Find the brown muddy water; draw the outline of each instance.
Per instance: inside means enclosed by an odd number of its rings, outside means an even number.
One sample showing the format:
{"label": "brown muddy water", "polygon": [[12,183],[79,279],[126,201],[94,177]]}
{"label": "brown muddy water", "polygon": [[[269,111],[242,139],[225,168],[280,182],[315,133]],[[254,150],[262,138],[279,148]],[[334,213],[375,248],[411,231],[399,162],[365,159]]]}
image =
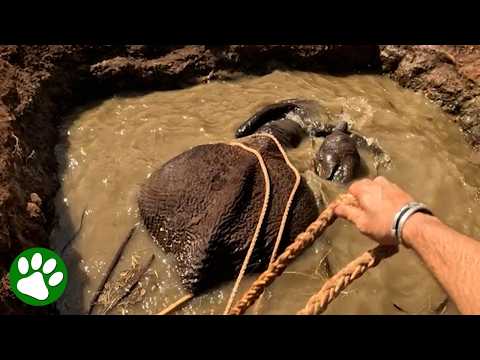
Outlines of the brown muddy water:
{"label": "brown muddy water", "polygon": [[[375,139],[391,158],[391,166],[377,171],[403,187],[419,200],[427,203],[440,218],[461,232],[478,237],[480,233],[480,222],[476,214],[480,213],[478,166],[458,129],[445,114],[421,95],[401,88],[394,82],[381,76],[361,75],[338,77],[310,73],[277,71],[266,76],[244,78],[231,82],[218,81],[181,90],[120,96],[76,110],[61,129],[61,140],[57,148],[61,186],[56,199],[58,222],[50,238],[53,247],[59,250],[79,227],[82,214],[85,210],[83,226],[73,244],[63,255],[70,272],[69,286],[57,306],[62,313],[86,313],[89,303],[117,249],[133,225],[140,222],[136,202],[138,188],[157,167],[178,154],[198,144],[231,140],[236,127],[263,105],[288,98],[302,98],[318,100],[331,121],[348,120],[355,131]],[[385,261],[358,280],[330,305],[327,314],[402,314],[398,307],[411,314],[433,314],[446,299],[446,295],[413,252],[403,249],[396,255]],[[327,276],[325,257],[333,273],[375,244],[360,234],[347,222],[339,220],[278,279],[268,289],[260,312],[264,314],[292,314],[301,309],[309,297],[321,287]],[[144,314],[157,313],[184,294],[174,269],[172,259],[156,246],[143,229],[131,240],[112,278],[117,279],[136,262],[143,264],[151,254],[155,254],[154,262],[141,281],[132,298],[109,313]],[[330,199],[347,188],[321,180],[310,171],[310,160],[322,139],[305,139],[299,148],[289,151],[290,158],[306,178],[316,194]],[[176,314],[222,314],[233,284],[233,280],[194,299]],[[370,177],[375,177],[374,159],[367,151],[360,151]],[[256,276],[248,275],[241,288],[246,289]],[[445,313],[458,313],[453,305],[449,303]]]}

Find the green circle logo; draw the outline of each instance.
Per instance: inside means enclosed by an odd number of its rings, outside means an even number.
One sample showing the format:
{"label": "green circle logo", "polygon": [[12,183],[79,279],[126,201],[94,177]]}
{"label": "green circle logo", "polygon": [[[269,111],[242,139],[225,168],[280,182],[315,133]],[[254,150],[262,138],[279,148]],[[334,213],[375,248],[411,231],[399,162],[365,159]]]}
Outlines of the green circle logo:
{"label": "green circle logo", "polygon": [[10,267],[9,280],[11,289],[17,297],[25,303],[34,306],[44,306],[52,303],[58,299],[63,293],[66,287],[68,279],[68,272],[65,263],[56,253],[48,249],[40,247],[34,247],[24,251],[17,256]]}

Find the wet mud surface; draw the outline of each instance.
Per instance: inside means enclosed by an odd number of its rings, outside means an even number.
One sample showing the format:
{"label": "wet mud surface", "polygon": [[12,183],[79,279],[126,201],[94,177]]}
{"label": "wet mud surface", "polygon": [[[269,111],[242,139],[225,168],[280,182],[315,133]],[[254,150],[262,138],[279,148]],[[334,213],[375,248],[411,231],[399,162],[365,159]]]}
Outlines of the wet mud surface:
{"label": "wet mud surface", "polygon": [[[0,313],[26,313],[55,312],[55,309],[38,309],[24,306],[12,297],[5,284],[9,266],[15,256],[23,249],[33,246],[49,246],[48,240],[53,224],[55,210],[53,200],[59,186],[54,148],[58,140],[58,127],[72,106],[80,105],[124,91],[173,90],[216,79],[234,79],[246,74],[266,74],[276,69],[293,69],[342,75],[360,72],[387,73],[402,86],[421,92],[453,116],[465,134],[466,141],[476,148],[480,145],[480,98],[478,66],[480,51],[477,46],[353,46],[330,45],[224,46],[219,47],[199,46],[158,46],[128,45],[122,46],[0,45],[0,284]],[[480,161],[478,154],[471,157]]]}

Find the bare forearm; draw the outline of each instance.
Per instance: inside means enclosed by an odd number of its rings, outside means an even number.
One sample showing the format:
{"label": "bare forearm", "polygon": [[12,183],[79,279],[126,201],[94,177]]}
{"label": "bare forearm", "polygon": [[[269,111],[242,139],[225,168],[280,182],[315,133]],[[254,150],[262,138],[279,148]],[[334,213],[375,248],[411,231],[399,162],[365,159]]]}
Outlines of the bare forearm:
{"label": "bare forearm", "polygon": [[416,251],[444,288],[463,314],[480,314],[480,243],[455,231],[436,218],[425,214],[417,213],[408,220],[403,230],[403,237],[407,245]]}
{"label": "bare forearm", "polygon": [[[416,213],[407,219],[402,231],[402,237],[407,246],[411,247],[422,259],[463,314],[480,314],[480,243],[453,230],[435,217],[421,213]],[[354,183],[350,186],[349,191],[358,201],[358,207],[339,203],[334,210],[337,215],[351,221],[364,234],[383,245],[398,245],[397,236],[393,236],[391,232],[392,222],[402,207],[413,202],[413,198],[399,187],[382,177],[378,177],[373,180],[363,179]]]}

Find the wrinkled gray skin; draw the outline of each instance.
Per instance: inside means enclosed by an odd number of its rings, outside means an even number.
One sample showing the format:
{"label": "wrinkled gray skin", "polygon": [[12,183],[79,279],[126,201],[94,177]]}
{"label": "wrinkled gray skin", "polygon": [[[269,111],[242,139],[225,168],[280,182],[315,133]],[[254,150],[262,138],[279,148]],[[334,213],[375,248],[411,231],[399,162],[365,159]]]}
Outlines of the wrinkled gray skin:
{"label": "wrinkled gray skin", "polygon": [[[295,138],[299,137],[303,138],[307,135],[314,136],[324,136],[330,134],[334,127],[333,125],[327,123],[324,118],[325,114],[320,113],[320,106],[316,101],[310,100],[288,99],[273,104],[267,105],[258,111],[241,125],[235,133],[235,137],[239,138],[247,136],[257,132],[270,132],[274,134],[274,129],[279,127],[283,128],[281,132],[289,131],[291,137],[295,132]],[[284,122],[279,122],[289,119],[289,115],[294,115],[290,118],[296,117],[298,122],[290,120],[297,123],[297,127],[290,125],[283,126]],[[291,147],[295,147],[299,144],[294,143],[285,143],[284,146]]]}
{"label": "wrinkled gray skin", "polygon": [[[257,158],[240,147],[219,143],[196,146],[175,157],[157,169],[141,187],[138,197],[140,215],[149,233],[166,252],[172,253],[176,261],[176,268],[185,289],[194,294],[199,294],[225,280],[230,280],[237,276],[246,254],[261,213],[265,194],[264,177]],[[315,112],[319,105],[312,101],[288,100],[264,108],[248,120],[237,130],[236,137],[242,137],[257,132],[271,133],[286,147],[296,147],[306,135],[321,136],[329,134],[319,155],[318,163],[333,169],[328,177],[337,182],[353,176],[355,157],[351,157],[352,149],[343,125],[334,130],[332,125],[314,121],[324,117]],[[264,137],[253,137],[244,140],[245,144],[257,150],[265,162],[271,183],[270,200],[256,245],[247,271],[258,271],[266,268],[277,237],[280,225],[295,178],[272,140]],[[285,247],[318,216],[320,210],[311,189],[302,177],[291,208],[278,251],[282,252]],[[320,154],[325,154],[325,159]]]}
{"label": "wrinkled gray skin", "polygon": [[[296,147],[305,136],[326,136],[325,140],[316,154],[314,161],[315,170],[319,176],[327,180],[342,183],[347,183],[353,180],[360,162],[360,158],[356,146],[357,140],[348,133],[348,124],[342,120],[336,127],[319,118],[314,111],[315,107],[320,107],[316,102],[309,100],[302,100],[290,99],[264,107],[239,127],[235,135],[241,137],[255,133],[269,133],[273,135],[286,147]],[[297,115],[298,123],[287,116],[292,113]]]}
{"label": "wrinkled gray skin", "polygon": [[356,171],[360,163],[360,157],[354,140],[348,133],[348,124],[343,121],[336,126],[331,134],[327,136],[317,152],[315,159],[315,165],[317,174],[322,178],[336,182],[343,183],[347,183],[354,179]]}
{"label": "wrinkled gray skin", "polygon": [[[258,160],[255,156],[239,147],[221,143],[196,146],[178,155],[155,170],[141,187],[138,197],[139,213],[148,232],[165,251],[173,254],[178,274],[185,289],[194,294],[199,294],[217,285],[222,281],[234,279],[238,274],[247,252],[261,214],[266,192],[264,176]],[[280,225],[295,181],[295,176],[284,160],[276,145],[269,137],[252,137],[243,140],[244,144],[259,151],[267,169],[270,182],[270,196],[266,213],[247,271],[261,271],[267,266],[280,229]],[[301,179],[300,185],[295,195],[278,249],[279,253],[318,216],[319,210],[315,197],[305,180]],[[273,126],[270,130],[284,142],[295,141],[298,129],[296,123],[284,122],[278,126]]]}
{"label": "wrinkled gray skin", "polygon": [[283,146],[289,148],[294,148],[298,146],[302,140],[306,135],[305,130],[296,122],[292,120],[288,119],[283,119],[279,120],[275,120],[261,127],[257,131],[257,133],[267,133],[272,135],[276,137]]}

